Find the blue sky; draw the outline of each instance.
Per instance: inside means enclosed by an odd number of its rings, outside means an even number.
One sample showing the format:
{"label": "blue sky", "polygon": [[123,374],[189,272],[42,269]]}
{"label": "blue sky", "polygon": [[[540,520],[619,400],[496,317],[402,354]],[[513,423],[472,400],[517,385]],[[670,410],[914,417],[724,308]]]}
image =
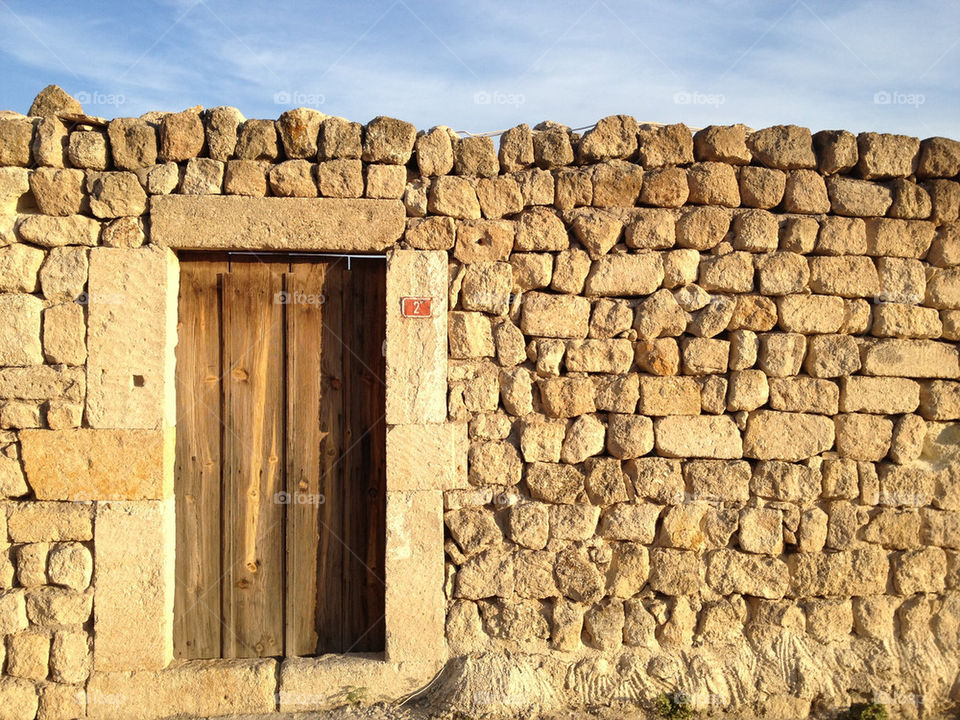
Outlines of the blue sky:
{"label": "blue sky", "polygon": [[248,117],[276,117],[287,108],[304,105],[362,122],[380,114],[396,116],[424,128],[439,124],[477,133],[550,119],[578,128],[612,113],[629,113],[641,121],[684,122],[694,127],[741,122],[756,128],[788,121],[817,129],[837,128],[960,137],[960,2],[931,0],[833,2],[826,0],[631,2],[624,0],[516,0],[512,2],[388,0],[310,3],[209,0],[114,1],[69,3],[40,0],[0,0],[0,108],[25,112],[38,89],[55,82],[83,100],[88,113],[109,117],[138,115],[149,110],[177,110],[196,105],[235,105]]}

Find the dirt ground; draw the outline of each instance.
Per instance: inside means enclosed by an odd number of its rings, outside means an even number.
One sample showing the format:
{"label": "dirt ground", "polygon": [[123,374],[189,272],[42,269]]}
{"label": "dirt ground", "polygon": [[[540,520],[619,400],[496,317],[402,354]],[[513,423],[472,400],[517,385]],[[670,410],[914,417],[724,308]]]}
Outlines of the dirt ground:
{"label": "dirt ground", "polygon": [[[438,711],[425,706],[407,705],[402,707],[380,704],[368,707],[347,707],[319,713],[311,713],[229,716],[229,718],[205,719],[206,720],[496,720],[491,717],[473,718],[463,714]],[[546,714],[529,720],[651,720],[656,716],[636,708],[596,708],[584,710],[572,710],[567,712]]]}

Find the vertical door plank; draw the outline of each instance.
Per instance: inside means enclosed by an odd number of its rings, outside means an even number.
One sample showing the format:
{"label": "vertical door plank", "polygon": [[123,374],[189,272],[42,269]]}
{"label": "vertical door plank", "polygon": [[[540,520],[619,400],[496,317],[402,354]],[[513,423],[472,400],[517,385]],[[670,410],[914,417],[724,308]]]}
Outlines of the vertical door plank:
{"label": "vertical door plank", "polygon": [[385,503],[385,374],[382,348],[385,337],[385,264],[376,260],[355,261],[348,274],[349,292],[344,292],[344,358],[348,415],[346,426],[346,493],[344,507],[344,541],[349,549],[345,557],[344,600],[345,652],[371,652],[384,650],[384,579]]}
{"label": "vertical door plank", "polygon": [[283,265],[233,261],[230,273],[223,278],[224,387],[223,558],[223,657],[257,657],[283,654],[284,604],[283,504],[277,501],[283,489],[284,422],[283,305],[274,299],[282,291]]}
{"label": "vertical door plank", "polygon": [[220,559],[221,449],[220,439],[221,409],[220,377],[221,373],[219,275],[227,271],[226,255],[181,262],[178,332],[175,379],[177,407],[175,478],[176,528],[176,563],[174,645],[175,657],[188,659],[221,657],[220,622]]}
{"label": "vertical door plank", "polygon": [[324,271],[321,342],[319,371],[321,399],[319,411],[320,461],[319,486],[325,502],[319,507],[320,539],[316,559],[318,580],[317,584],[316,625],[318,636],[317,653],[338,653],[344,651],[343,602],[344,559],[343,528],[344,479],[343,467],[344,437],[344,393],[342,343],[343,324],[342,319],[345,260],[339,258],[324,262]]}
{"label": "vertical door plank", "polygon": [[317,650],[317,583],[320,530],[319,519],[321,492],[321,392],[322,332],[324,319],[323,288],[325,263],[294,262],[286,279],[286,320],[287,336],[286,359],[287,402],[286,461],[286,576],[285,593],[286,615],[286,656],[313,655]]}

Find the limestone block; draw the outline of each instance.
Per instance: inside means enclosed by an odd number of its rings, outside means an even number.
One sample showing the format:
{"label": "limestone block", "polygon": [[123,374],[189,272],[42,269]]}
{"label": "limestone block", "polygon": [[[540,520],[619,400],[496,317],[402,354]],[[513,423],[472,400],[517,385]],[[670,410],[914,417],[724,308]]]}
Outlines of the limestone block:
{"label": "limestone block", "polygon": [[695,159],[699,161],[711,161],[724,162],[735,165],[745,165],[750,163],[752,155],[746,144],[747,126],[740,124],[727,126],[720,126],[712,125],[695,132],[693,139],[693,150]]}
{"label": "limestone block", "polygon": [[[446,419],[447,363],[447,257],[444,251],[426,251],[398,250],[389,255],[387,269],[387,310],[386,375],[387,380],[386,419],[388,424],[439,423]],[[403,296],[432,297],[433,306],[431,318],[401,317],[401,300]]]}
{"label": "limestone block", "polygon": [[74,540],[85,541],[93,539],[92,522],[92,505],[85,503],[35,502],[22,502],[13,506],[9,514],[7,525],[10,538],[13,542],[54,542]]}
{"label": "limestone block", "polygon": [[85,343],[86,331],[83,308],[74,302],[48,307],[43,314],[43,347],[46,360],[52,364],[63,364],[73,366],[83,365],[87,355]]}
{"label": "limestone block", "polygon": [[672,416],[657,419],[654,423],[654,428],[657,452],[669,457],[738,458],[744,453],[739,431],[730,416],[720,416]]}
{"label": "limestone block", "polygon": [[928,340],[883,339],[875,341],[868,341],[861,345],[862,372],[866,375],[917,378],[957,378],[960,374],[960,366],[956,348],[949,344]]}
{"label": "limestone block", "polygon": [[59,629],[54,632],[51,649],[50,660],[51,678],[57,682],[68,683],[84,683],[88,678],[91,663],[90,640],[87,633],[81,629]]}
{"label": "limestone block", "polygon": [[782,125],[769,127],[752,133],[747,137],[747,145],[753,153],[753,158],[763,166],[785,170],[802,169],[811,169],[817,167],[817,161],[814,153],[812,136],[809,129],[792,125]]}
{"label": "limestone block", "polygon": [[725,596],[733,593],[769,599],[780,599],[787,593],[789,586],[788,566],[782,561],[776,558],[742,552],[730,549],[718,549],[707,556],[706,583],[715,591]]}
{"label": "limestone block", "polygon": [[48,684],[41,687],[39,711],[37,717],[43,720],[58,718],[65,718],[82,717],[86,715],[86,693],[83,687],[71,685]]}
{"label": "limestone block", "polygon": [[157,163],[158,145],[157,133],[152,125],[139,118],[116,118],[108,124],[108,134],[114,165],[121,170],[135,170],[152,166]]}
{"label": "limestone block", "polygon": [[[95,542],[95,570],[96,601],[94,613],[94,665],[98,672],[142,670],[162,670],[173,658],[172,636],[174,584],[174,550],[175,522],[172,502],[144,501],[113,501],[98,503]],[[138,633],[130,634],[129,627],[138,627]],[[130,562],[130,557],[137,557],[137,563]]]}
{"label": "limestone block", "polygon": [[50,645],[50,638],[45,632],[28,631],[10,635],[7,640],[7,675],[35,681],[42,681],[46,679],[48,672]]}
{"label": "limestone block", "polygon": [[766,410],[758,410],[750,414],[744,434],[744,444],[743,453],[745,457],[763,460],[776,460],[797,461],[812,457],[832,448],[834,443],[834,425],[830,418],[817,415]]}
{"label": "limestone block", "polygon": [[472,136],[463,138],[459,138],[453,142],[454,158],[454,171],[457,175],[479,177],[496,177],[499,171],[499,162],[492,137],[484,136]]}
{"label": "limestone block", "polygon": [[930,247],[936,231],[935,223],[919,220],[910,221],[901,219],[871,218],[866,220],[867,238],[867,255],[883,257],[923,258]]}
{"label": "limestone block", "polygon": [[35,161],[38,166],[64,167],[67,163],[67,153],[69,134],[67,127],[58,117],[46,117],[36,123],[32,149]]}
{"label": "limestone block", "polygon": [[175,401],[173,391],[174,353],[176,338],[176,311],[178,283],[176,258],[171,251],[149,247],[141,249],[97,248],[91,251],[89,277],[87,389],[86,420],[93,428],[133,428],[154,429],[175,424]]}
{"label": "limestone block", "polygon": [[710,205],[720,205],[730,207],[736,207],[740,205],[740,197],[738,181],[734,168],[726,163],[708,162],[702,162],[691,165],[687,172],[688,189],[689,191],[688,200],[691,204]]}
{"label": "limestone block", "polygon": [[40,321],[43,304],[39,298],[24,294],[0,294],[0,315],[5,319],[0,334],[0,365],[11,366],[20,366],[37,365],[43,363],[43,357],[40,339]]}
{"label": "limestone block", "polygon": [[31,624],[39,626],[80,625],[89,622],[93,603],[93,592],[89,591],[82,593],[67,589],[46,586],[33,588],[27,592],[26,601],[27,614]]}
{"label": "limestone block", "polygon": [[931,381],[922,384],[920,388],[920,413],[926,420],[944,421],[960,419],[960,383],[947,381]]}
{"label": "limestone block", "polygon": [[841,130],[828,131],[819,131],[813,135],[814,144],[818,158],[818,168],[824,175],[832,175],[851,169],[857,164],[858,156],[857,137],[851,133]]}
{"label": "limestone block", "polygon": [[100,218],[114,218],[128,216],[138,216],[145,213],[147,196],[136,175],[131,172],[110,172],[96,175],[89,181],[90,189],[90,208],[94,216]]}
{"label": "limestone block", "polygon": [[700,394],[700,388],[696,381],[689,377],[670,377],[640,376],[640,399],[637,411],[644,415],[656,416],[679,415],[698,415],[701,409]]}
{"label": "limestone block", "polygon": [[844,320],[844,304],[841,298],[830,295],[811,295],[798,294],[782,296],[777,302],[779,325],[786,332],[809,334],[819,334],[834,333],[839,330]]}
{"label": "limestone block", "polygon": [[8,590],[0,593],[0,630],[6,636],[28,628],[28,621],[26,610],[24,589],[16,590]]}
{"label": "limestone block", "polygon": [[912,338],[937,338],[942,335],[943,325],[937,310],[932,308],[896,303],[884,303],[874,307],[871,328],[871,334],[877,337]]}
{"label": "limestone block", "polygon": [[783,209],[788,212],[813,214],[814,213],[826,213],[830,211],[831,205],[823,176],[812,170],[795,170],[788,173],[783,202]]}
{"label": "limestone block", "polygon": [[[641,166],[620,160],[610,160],[593,166],[592,178],[594,191],[592,201],[594,207],[606,207],[610,208],[633,207],[637,202],[638,194],[642,197],[641,186],[646,187],[649,176]],[[665,190],[666,194],[677,193],[671,197],[660,198],[666,204],[679,205],[686,197],[686,181],[683,170],[672,167],[667,182],[673,186]]]}
{"label": "limestone block", "polygon": [[388,428],[386,440],[388,491],[449,490],[470,487],[467,483],[467,461],[468,443],[465,423],[444,423],[440,424],[414,424],[394,425]]}
{"label": "limestone block", "polygon": [[161,671],[109,672],[94,672],[87,687],[87,716],[93,720],[159,720],[173,716],[212,716],[269,713],[275,711],[277,698],[277,661],[273,659],[191,661]]}
{"label": "limestone block", "polygon": [[397,199],[402,198],[406,185],[407,173],[405,167],[396,165],[377,164],[366,166],[365,197],[377,199]]}
{"label": "limestone block", "polygon": [[723,239],[729,229],[732,217],[729,209],[717,207],[684,208],[679,217],[675,228],[677,245],[684,248],[690,248],[701,251],[708,250],[718,245]]}
{"label": "limestone block", "polygon": [[771,378],[769,382],[770,393],[769,404],[771,409],[791,412],[812,413],[827,415],[835,415],[838,411],[839,389],[836,383],[823,379],[799,376],[784,378]]}
{"label": "limestone block", "polygon": [[258,198],[187,196],[156,196],[151,199],[151,240],[158,245],[180,249],[213,249],[236,248],[240,237],[245,249],[352,251],[366,252],[383,250],[400,238],[405,226],[403,205],[397,200],[282,198]]}
{"label": "limestone block", "polygon": [[444,640],[443,553],[443,504],[441,492],[432,490],[408,493],[388,491],[387,504],[386,602],[387,656],[393,662],[412,660],[431,660],[443,657],[445,651]]}
{"label": "limestone block", "polygon": [[870,258],[862,256],[823,256],[809,258],[810,276],[809,286],[814,292],[849,298],[876,296],[879,291],[879,281],[876,268]]}
{"label": "limestone block", "polygon": [[277,128],[286,158],[297,159],[301,158],[314,159],[318,151],[318,137],[321,124],[327,117],[323,112],[310,108],[300,107],[283,112],[277,120]]}
{"label": "limestone block", "polygon": [[[363,165],[361,161],[348,159],[338,159],[319,162],[316,168],[317,184],[320,196],[341,199],[362,197],[364,193],[364,186]],[[300,187],[305,187],[306,183],[301,180]]]}
{"label": "limestone block", "polygon": [[880,179],[911,176],[916,171],[920,147],[920,142],[917,138],[901,135],[868,132],[859,134],[857,140],[859,155],[857,170],[864,179]]}
{"label": "limestone block", "polygon": [[67,152],[69,163],[72,167],[94,170],[107,170],[111,164],[111,157],[107,133],[95,130],[73,130],[69,136]]}
{"label": "limestone block", "polygon": [[30,681],[19,678],[3,677],[0,681],[0,706],[3,710],[5,717],[11,720],[33,720],[37,715],[39,701],[36,684]]}
{"label": "limestone block", "polygon": [[83,501],[96,500],[131,500],[164,499],[172,493],[172,478],[168,471],[173,465],[174,434],[171,430],[70,429],[66,430],[25,430],[20,434],[25,473],[38,499]]}
{"label": "limestone block", "polygon": [[15,244],[7,247],[0,248],[0,292],[9,293],[34,293],[37,288],[37,275],[44,260],[45,253],[40,249],[20,244]]}
{"label": "limestone block", "polygon": [[629,254],[609,255],[594,261],[586,280],[585,289],[589,295],[617,296],[648,295],[660,287],[664,276],[662,260],[657,253],[643,253],[641,254]]}
{"label": "limestone block", "polygon": [[64,302],[76,300],[81,294],[87,282],[88,266],[87,252],[84,248],[66,247],[60,247],[50,250],[39,272],[39,282],[44,295],[48,300]]}
{"label": "limestone block", "polygon": [[564,464],[541,462],[533,462],[527,468],[525,477],[527,486],[532,496],[537,499],[552,503],[577,503],[584,493],[584,476],[577,468]]}
{"label": "limestone block", "polygon": [[[187,195],[220,195],[222,191],[225,169],[225,163],[207,158],[192,158],[187,163],[180,185],[180,193]],[[308,171],[307,175],[310,190],[315,190],[312,177]],[[306,196],[315,196],[315,192],[307,191]],[[278,195],[285,194],[280,192],[274,192]]]}
{"label": "limestone block", "polygon": [[739,168],[739,187],[742,206],[751,208],[772,209],[781,203],[785,193],[787,175],[782,170],[747,165]]}

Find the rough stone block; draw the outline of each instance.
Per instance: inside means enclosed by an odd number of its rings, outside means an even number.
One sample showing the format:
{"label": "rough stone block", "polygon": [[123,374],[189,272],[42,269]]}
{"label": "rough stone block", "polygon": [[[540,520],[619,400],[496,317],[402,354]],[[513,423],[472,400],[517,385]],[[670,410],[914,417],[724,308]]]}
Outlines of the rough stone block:
{"label": "rough stone block", "polygon": [[862,178],[869,179],[882,179],[896,177],[906,177],[914,174],[917,168],[920,145],[919,139],[907,136],[870,132],[859,134],[857,139],[859,158],[857,169]]}
{"label": "rough stone block", "polygon": [[886,377],[860,377],[856,376],[841,379],[840,411],[845,412],[861,412],[879,414],[895,414],[912,413],[918,408],[920,401],[920,385],[915,381],[902,378]]}
{"label": "rough stone block", "polygon": [[753,153],[753,158],[763,166],[785,170],[802,169],[806,168],[811,169],[817,167],[817,161],[814,153],[812,136],[809,129],[792,125],[781,125],[769,127],[752,133],[747,137],[747,145]]}
{"label": "rough stone block", "polygon": [[21,366],[38,365],[43,363],[43,356],[40,338],[40,323],[43,304],[39,298],[24,294],[0,294],[0,314],[4,319],[3,327],[0,331],[0,365],[11,366]]}
{"label": "rough stone block", "polygon": [[860,347],[863,375],[917,378],[942,378],[951,379],[960,377],[960,367],[956,348],[950,344],[927,340],[884,339],[864,342]]}
{"label": "rough stone block", "polygon": [[785,332],[807,334],[825,334],[838,332],[844,320],[844,304],[841,298],[829,295],[815,295],[798,294],[784,296],[778,299],[778,324]]}
{"label": "rough stone block", "polygon": [[673,416],[656,419],[654,428],[657,451],[667,457],[691,457],[733,459],[741,457],[743,450],[739,431],[731,418],[727,416]]}
{"label": "rough stone block", "polygon": [[701,409],[699,384],[692,378],[686,377],[670,377],[640,376],[640,396],[638,412],[644,415],[658,416],[677,415],[698,415]]}
{"label": "rough stone block", "polygon": [[834,443],[834,425],[830,418],[817,415],[766,410],[758,410],[750,414],[744,434],[744,456],[761,460],[801,461],[831,449]]}
{"label": "rough stone block", "polygon": [[936,230],[934,223],[921,220],[910,220],[879,218],[866,219],[867,239],[867,255],[883,257],[922,258],[926,255],[933,241]]}
{"label": "rough stone block", "polygon": [[826,256],[809,258],[810,276],[809,286],[813,292],[849,298],[876,296],[879,290],[879,280],[877,270],[869,257],[848,255],[833,257]]}

